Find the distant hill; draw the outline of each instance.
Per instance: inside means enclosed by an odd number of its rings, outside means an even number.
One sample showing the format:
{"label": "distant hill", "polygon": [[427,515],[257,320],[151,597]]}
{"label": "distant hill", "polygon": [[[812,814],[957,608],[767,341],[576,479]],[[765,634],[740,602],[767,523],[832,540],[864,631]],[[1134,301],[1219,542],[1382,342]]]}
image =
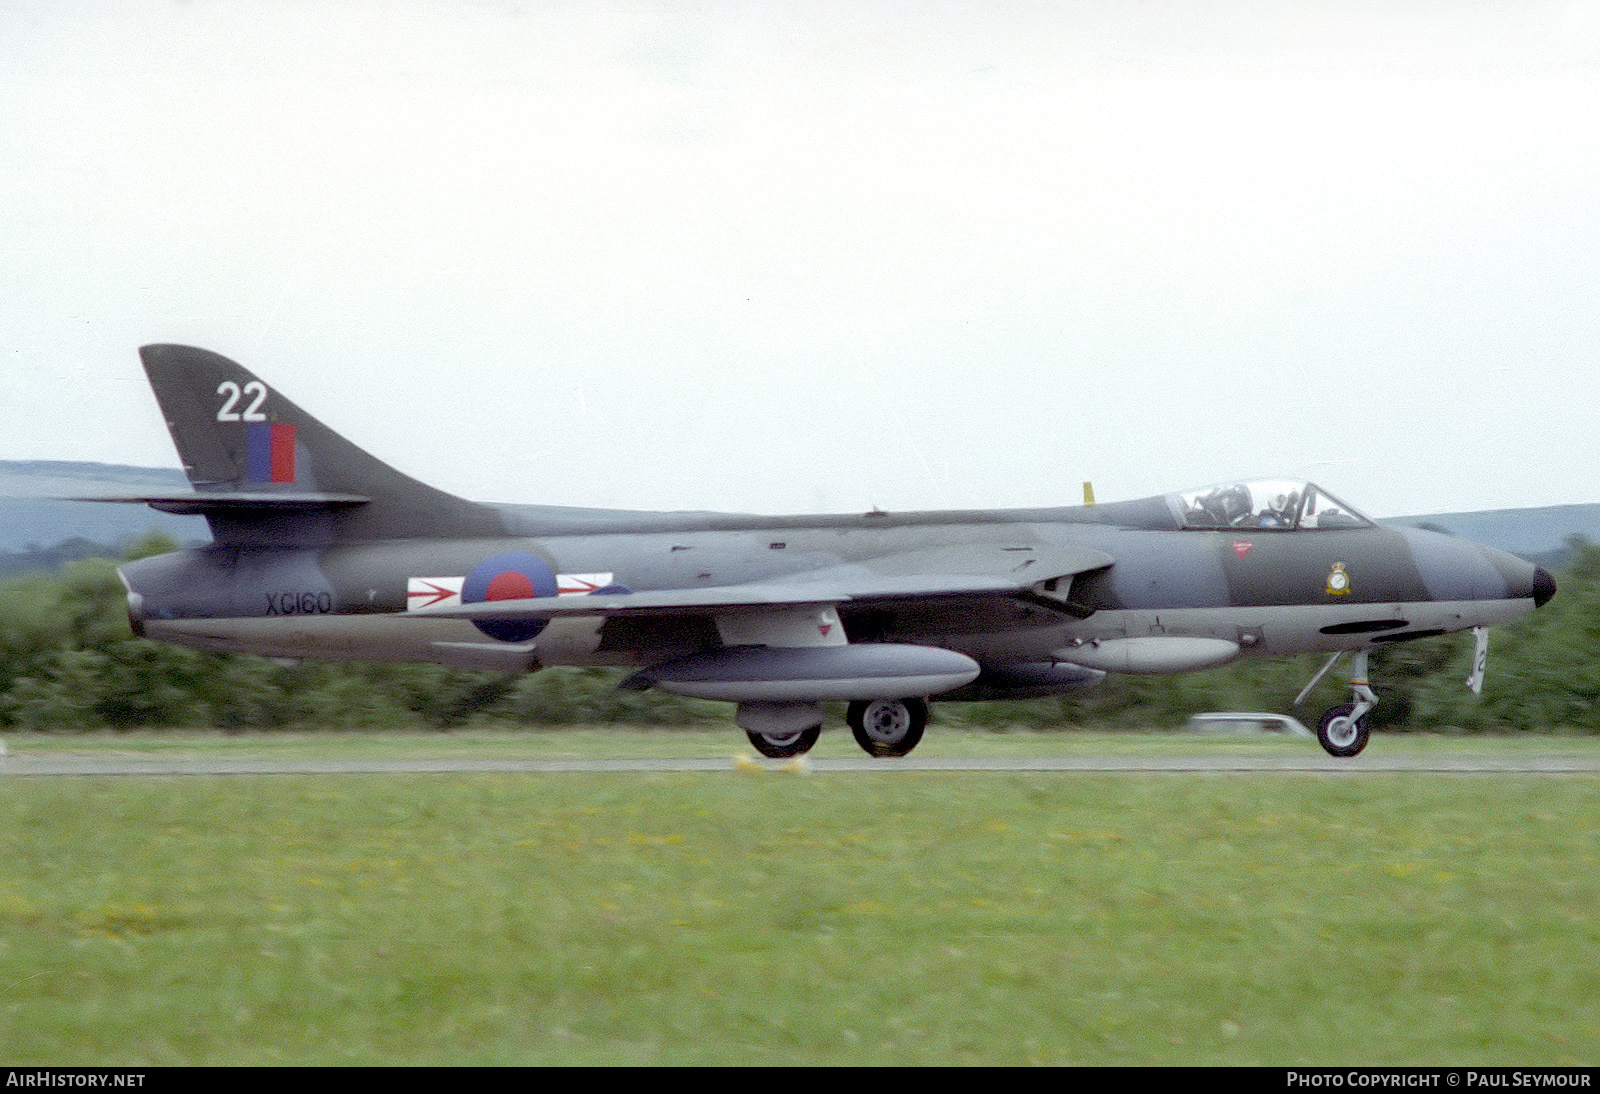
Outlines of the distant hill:
{"label": "distant hill", "polygon": [[1436,514],[1385,519],[1383,524],[1426,528],[1444,532],[1517,555],[1557,571],[1569,561],[1574,553],[1569,541],[1573,536],[1592,543],[1600,543],[1600,504],[1576,504],[1544,507]]}
{"label": "distant hill", "polygon": [[[145,506],[58,501],[56,497],[187,489],[188,483],[181,470],[68,461],[0,461],[0,576],[32,569],[54,569],[64,561],[97,555],[118,555],[129,544],[157,529],[184,546],[209,542],[209,531],[203,518],[160,513]],[[1571,557],[1570,537],[1600,542],[1600,503],[1386,518],[1382,524],[1436,529],[1515,554],[1557,570]]]}

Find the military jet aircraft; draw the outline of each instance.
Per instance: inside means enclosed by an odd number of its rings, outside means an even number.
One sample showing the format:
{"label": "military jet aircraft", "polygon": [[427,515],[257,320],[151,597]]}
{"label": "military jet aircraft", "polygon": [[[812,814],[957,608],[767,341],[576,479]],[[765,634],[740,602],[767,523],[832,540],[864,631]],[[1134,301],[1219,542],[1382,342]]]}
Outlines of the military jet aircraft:
{"label": "military jet aircraft", "polygon": [[197,347],[146,345],[140,356],[193,488],[190,492],[86,500],[143,502],[163,511],[206,516],[214,542],[122,566],[135,633],[200,649],[279,657],[418,661],[519,673],[550,665],[632,667],[622,686],[731,702],[754,748],[773,758],[804,753],[818,740],[826,701],[844,701],[854,738],[872,756],[905,756],[922,739],[931,699],[1033,698],[1094,686],[1110,673],[1163,674],[1208,669],[1244,657],[1321,651],[1353,655],[1350,699],[1324,714],[1317,735],[1329,754],[1351,757],[1365,748],[1375,695],[1366,681],[1367,652],[1378,645],[1478,628],[1502,624],[1547,603],[1556,589],[1549,572],[1510,555],[1426,530],[1381,527],[1320,487],[1301,481],[1242,482],[1125,502],[1038,509],[776,516],[476,504],[419,483],[354,446],[238,364]]}

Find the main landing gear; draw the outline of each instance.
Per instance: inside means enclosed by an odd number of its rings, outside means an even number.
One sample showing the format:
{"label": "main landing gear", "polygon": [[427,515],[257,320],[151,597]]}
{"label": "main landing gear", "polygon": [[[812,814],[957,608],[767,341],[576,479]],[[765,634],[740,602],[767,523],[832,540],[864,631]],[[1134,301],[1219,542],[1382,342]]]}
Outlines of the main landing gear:
{"label": "main landing gear", "polygon": [[[757,752],[769,758],[789,758],[809,753],[819,738],[824,717],[821,702],[772,702],[750,701],[739,704],[736,720]],[[847,722],[857,743],[870,755],[876,757],[899,757],[909,754],[921,740],[929,717],[929,705],[923,698],[857,700],[848,705]]]}
{"label": "main landing gear", "polygon": [[820,702],[751,701],[739,703],[735,722],[745,731],[752,747],[768,758],[789,758],[809,752],[819,738],[824,718],[823,708]]}
{"label": "main landing gear", "polygon": [[857,742],[864,751],[875,757],[896,757],[908,755],[920,741],[929,717],[929,703],[920,699],[879,699],[850,702],[847,712],[847,721]]}
{"label": "main landing gear", "polygon": [[[1369,740],[1369,713],[1380,702],[1368,683],[1368,650],[1355,651],[1351,664],[1351,701],[1330,707],[1318,722],[1317,737],[1320,744],[1330,755],[1343,758],[1355,756],[1365,748]],[[1334,654],[1295,700],[1297,706],[1343,655],[1342,651]]]}
{"label": "main landing gear", "polygon": [[752,746],[763,755],[770,758],[788,758],[808,753],[820,738],[821,725],[790,732],[769,733],[747,730],[747,736]]}

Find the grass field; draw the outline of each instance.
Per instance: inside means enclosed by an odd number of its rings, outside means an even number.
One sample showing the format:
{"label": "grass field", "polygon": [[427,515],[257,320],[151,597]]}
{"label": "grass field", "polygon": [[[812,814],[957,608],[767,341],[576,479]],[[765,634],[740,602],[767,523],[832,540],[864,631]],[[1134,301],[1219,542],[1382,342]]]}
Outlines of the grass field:
{"label": "grass field", "polygon": [[[1600,1062],[1600,782],[1592,777],[919,773],[903,776],[741,774],[728,773],[7,779],[0,783],[0,1056],[4,1064],[504,1063],[807,1064],[1589,1064]],[[13,751],[45,748],[407,755],[732,755],[738,735],[602,730],[518,735],[109,735],[6,738]],[[944,749],[1316,749],[1305,741],[931,733],[925,747]],[[1391,736],[1373,748],[1593,750],[1589,739],[1451,740]],[[818,748],[855,749],[838,732]]]}

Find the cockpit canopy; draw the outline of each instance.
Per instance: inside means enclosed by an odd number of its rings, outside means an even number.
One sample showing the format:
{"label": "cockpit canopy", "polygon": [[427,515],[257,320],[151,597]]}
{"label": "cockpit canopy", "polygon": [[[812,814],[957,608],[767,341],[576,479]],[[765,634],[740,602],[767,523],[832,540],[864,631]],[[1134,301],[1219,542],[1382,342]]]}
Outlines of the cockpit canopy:
{"label": "cockpit canopy", "polygon": [[1169,495],[1168,499],[1184,529],[1324,529],[1368,527],[1372,521],[1314,484],[1300,480],[1260,480],[1232,483]]}

